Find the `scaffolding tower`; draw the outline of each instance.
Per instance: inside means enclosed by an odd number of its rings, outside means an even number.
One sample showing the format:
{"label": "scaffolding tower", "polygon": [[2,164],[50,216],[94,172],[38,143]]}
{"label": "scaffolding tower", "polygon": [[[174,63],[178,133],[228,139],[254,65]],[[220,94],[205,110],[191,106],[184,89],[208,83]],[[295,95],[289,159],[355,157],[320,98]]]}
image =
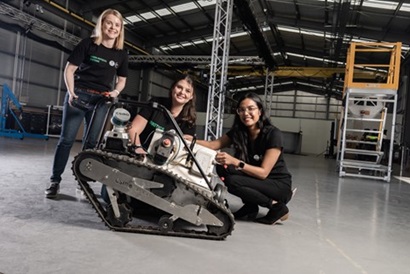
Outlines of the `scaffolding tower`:
{"label": "scaffolding tower", "polygon": [[206,117],[205,140],[213,140],[218,138],[222,135],[224,107],[227,79],[228,62],[230,42],[230,37],[232,21],[233,5],[233,0],[216,0],[213,41],[210,73],[209,77],[208,106]]}
{"label": "scaffolding tower", "polygon": [[[383,180],[389,182],[391,177],[393,148],[396,117],[397,99],[397,93],[399,81],[401,48],[401,43],[351,43],[347,56],[345,79],[343,95],[343,109],[339,124],[338,145],[339,177],[349,176]],[[369,70],[383,72],[384,76],[374,80],[364,79],[357,76],[358,70]],[[362,63],[361,60],[384,60],[384,63]],[[392,112],[388,114],[388,109]]]}

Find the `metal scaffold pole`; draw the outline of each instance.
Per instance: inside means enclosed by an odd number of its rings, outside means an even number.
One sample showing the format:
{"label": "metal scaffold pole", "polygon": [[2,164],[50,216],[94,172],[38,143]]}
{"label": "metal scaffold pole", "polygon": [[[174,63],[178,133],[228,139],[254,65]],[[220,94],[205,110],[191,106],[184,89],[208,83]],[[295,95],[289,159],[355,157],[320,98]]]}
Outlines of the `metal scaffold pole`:
{"label": "metal scaffold pole", "polygon": [[209,80],[208,105],[206,120],[205,140],[209,140],[215,139],[222,136],[224,107],[227,79],[228,64],[232,18],[233,6],[233,0],[216,0],[215,14],[213,42]]}
{"label": "metal scaffold pole", "polygon": [[6,15],[17,21],[22,22],[34,29],[44,32],[52,36],[57,37],[61,39],[66,42],[70,43],[76,46],[82,38],[80,38],[69,33],[65,31],[51,25],[33,16],[11,6],[4,3],[0,3],[0,14]]}
{"label": "metal scaffold pole", "polygon": [[264,94],[267,107],[268,111],[268,116],[269,118],[272,114],[272,101],[273,91],[274,77],[273,73],[270,72],[269,69],[266,69],[265,94]]}

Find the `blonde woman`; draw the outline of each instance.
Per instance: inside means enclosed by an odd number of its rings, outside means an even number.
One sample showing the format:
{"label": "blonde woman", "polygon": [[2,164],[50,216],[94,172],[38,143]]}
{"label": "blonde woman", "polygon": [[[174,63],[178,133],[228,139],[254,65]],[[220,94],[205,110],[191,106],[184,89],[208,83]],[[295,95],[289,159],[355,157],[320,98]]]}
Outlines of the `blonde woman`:
{"label": "blonde woman", "polygon": [[103,97],[117,97],[125,87],[128,70],[128,58],[127,53],[124,49],[124,30],[123,17],[118,11],[111,9],[106,9],[99,17],[91,37],[83,39],[74,49],[68,58],[64,73],[64,78],[67,89],[63,110],[62,130],[60,138],[56,148],[50,181],[50,185],[45,192],[47,198],[56,198],[60,188],[61,176],[66,166],[71,149],[82,121],[84,121],[84,132],[88,132],[87,140],[83,137],[84,148],[94,148],[107,111],[107,105],[103,104],[97,106],[91,129],[89,128],[94,108]]}

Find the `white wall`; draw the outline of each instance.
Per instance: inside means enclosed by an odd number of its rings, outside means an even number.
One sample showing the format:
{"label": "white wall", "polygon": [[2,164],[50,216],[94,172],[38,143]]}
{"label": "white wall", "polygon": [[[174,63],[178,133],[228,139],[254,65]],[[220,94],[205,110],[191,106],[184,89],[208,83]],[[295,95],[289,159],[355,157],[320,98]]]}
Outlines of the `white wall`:
{"label": "white wall", "polygon": [[[316,155],[322,153],[326,150],[327,143],[330,139],[330,135],[331,125],[332,121],[323,120],[303,119],[284,118],[276,117],[271,117],[272,123],[282,131],[292,132],[296,133],[302,130],[302,141],[301,154],[311,154]],[[223,128],[229,128],[232,124],[234,117],[233,113],[230,115],[225,115],[224,119]],[[197,123],[200,128],[205,125],[206,117],[206,113],[198,113]]]}
{"label": "white wall", "polygon": [[297,132],[301,131],[302,135],[302,139],[301,154],[312,154],[317,155],[324,152],[327,146],[327,143],[330,139],[330,135],[331,125],[332,121],[324,120],[302,119],[297,119],[276,117],[272,117],[271,120],[275,126],[284,131],[297,133]]}

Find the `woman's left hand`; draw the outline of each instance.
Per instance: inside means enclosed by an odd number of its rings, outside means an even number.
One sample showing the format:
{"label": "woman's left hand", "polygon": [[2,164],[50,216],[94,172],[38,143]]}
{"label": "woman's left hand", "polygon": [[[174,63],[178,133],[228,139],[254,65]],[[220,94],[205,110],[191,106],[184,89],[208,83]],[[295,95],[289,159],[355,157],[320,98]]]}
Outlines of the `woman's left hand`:
{"label": "woman's left hand", "polygon": [[120,92],[119,91],[115,89],[115,90],[109,92],[109,97],[115,98],[119,96]]}

